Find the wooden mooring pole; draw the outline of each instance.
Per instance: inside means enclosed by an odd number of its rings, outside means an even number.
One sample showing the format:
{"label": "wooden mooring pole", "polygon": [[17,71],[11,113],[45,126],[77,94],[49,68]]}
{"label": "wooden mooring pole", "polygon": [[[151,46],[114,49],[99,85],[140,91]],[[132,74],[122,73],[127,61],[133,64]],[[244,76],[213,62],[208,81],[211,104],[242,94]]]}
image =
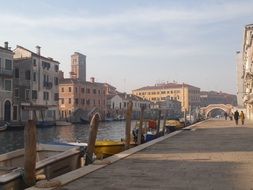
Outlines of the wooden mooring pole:
{"label": "wooden mooring pole", "polygon": [[166,110],[164,114],[163,127],[163,136],[165,134],[165,130],[167,117],[168,111]]}
{"label": "wooden mooring pole", "polygon": [[98,128],[99,124],[99,115],[97,112],[92,118],[90,125],[89,134],[88,144],[87,148],[86,153],[85,165],[88,165],[92,163],[93,161],[92,159],[93,155],[94,151],[95,153],[95,145],[97,133]]}
{"label": "wooden mooring pole", "polygon": [[158,119],[157,126],[156,137],[159,137],[160,133],[159,135],[160,131],[160,125],[161,115],[161,111],[159,108],[158,112],[158,116],[157,121]]}
{"label": "wooden mooring pole", "polygon": [[35,171],[36,165],[36,152],[37,154],[36,147],[36,122],[33,120],[28,120],[25,126],[24,131],[24,181],[27,186],[31,186],[35,185],[36,181]]}
{"label": "wooden mooring pole", "polygon": [[132,109],[133,105],[132,101],[129,101],[126,114],[126,121],[125,136],[125,150],[129,149],[130,145],[130,139],[131,125]]}
{"label": "wooden mooring pole", "polygon": [[141,106],[140,122],[139,125],[138,136],[137,143],[139,146],[142,142],[143,128],[143,123],[144,113],[145,107],[143,106]]}

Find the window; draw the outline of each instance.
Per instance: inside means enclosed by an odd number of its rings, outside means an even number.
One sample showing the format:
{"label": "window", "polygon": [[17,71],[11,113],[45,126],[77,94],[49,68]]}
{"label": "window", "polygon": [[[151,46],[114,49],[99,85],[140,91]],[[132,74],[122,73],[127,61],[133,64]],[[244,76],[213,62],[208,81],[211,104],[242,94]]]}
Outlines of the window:
{"label": "window", "polygon": [[55,93],[54,96],[54,101],[58,101],[59,99],[59,93]]}
{"label": "window", "polygon": [[43,100],[49,100],[49,92],[43,92]]}
{"label": "window", "polygon": [[43,69],[45,69],[49,70],[50,68],[50,63],[43,61],[42,60],[42,65]]}
{"label": "window", "polygon": [[78,88],[76,86],[75,88],[75,92],[77,93],[78,92]]}
{"label": "window", "polygon": [[33,81],[36,81],[36,72],[34,72],[33,75]]}
{"label": "window", "polygon": [[36,61],[36,59],[33,59],[33,66],[37,66]]}
{"label": "window", "polygon": [[81,88],[81,92],[84,93],[84,88]]}
{"label": "window", "polygon": [[4,83],[4,87],[6,88],[3,88],[7,91],[12,91],[12,81],[10,80],[5,80]]}
{"label": "window", "polygon": [[69,92],[71,92],[71,87],[69,87]]}
{"label": "window", "polygon": [[12,61],[7,59],[5,61],[5,70],[12,70]]}
{"label": "window", "polygon": [[14,72],[15,78],[19,78],[19,68],[15,68]]}
{"label": "window", "polygon": [[96,105],[96,100],[93,100],[93,104]]}
{"label": "window", "polygon": [[96,94],[96,89],[93,89],[93,94]]}
{"label": "window", "polygon": [[25,71],[25,78],[26,80],[30,80],[30,70],[26,70],[28,71]]}
{"label": "window", "polygon": [[64,98],[61,99],[61,104],[64,104]]}
{"label": "window", "polygon": [[32,99],[34,99],[32,100],[37,99],[37,91],[36,90],[32,90]]}
{"label": "window", "polygon": [[71,99],[70,97],[68,102],[69,102],[70,105],[71,103]]}
{"label": "window", "polygon": [[25,100],[29,100],[29,94],[30,90],[28,89],[26,89],[25,92]]}
{"label": "window", "polygon": [[86,90],[87,95],[88,94],[90,93],[90,89],[88,87]]}
{"label": "window", "polygon": [[16,88],[14,90],[14,95],[15,97],[19,97],[19,90],[20,89]]}
{"label": "window", "polygon": [[54,84],[57,85],[58,85],[59,81],[58,83],[58,77],[55,77],[54,80]]}
{"label": "window", "polygon": [[56,64],[55,66],[54,69],[55,67],[55,72],[58,72],[59,68],[58,64],[57,66]]}
{"label": "window", "polygon": [[63,88],[62,86],[61,91],[64,92],[64,87]]}
{"label": "window", "polygon": [[75,99],[75,104],[77,104],[78,106],[79,100],[78,102],[78,98]]}
{"label": "window", "polygon": [[13,106],[13,120],[17,120],[17,115],[18,111],[17,106]]}
{"label": "window", "polygon": [[86,100],[86,105],[90,105],[90,100],[88,100],[90,99]]}

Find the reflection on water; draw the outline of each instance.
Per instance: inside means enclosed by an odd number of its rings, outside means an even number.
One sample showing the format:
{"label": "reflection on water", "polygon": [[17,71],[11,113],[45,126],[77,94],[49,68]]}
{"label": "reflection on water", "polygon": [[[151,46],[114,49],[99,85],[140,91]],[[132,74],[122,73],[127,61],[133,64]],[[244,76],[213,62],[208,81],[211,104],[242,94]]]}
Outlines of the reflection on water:
{"label": "reflection on water", "polygon": [[[65,126],[61,126],[46,128],[37,128],[37,141],[42,143],[65,142],[71,142],[76,141],[87,142],[89,133],[89,125],[74,124],[76,125]],[[1,142],[0,150],[0,154],[15,150],[23,147],[24,141],[24,134],[23,130],[9,130],[0,132],[0,144]],[[125,121],[121,122],[110,122],[100,123],[98,130],[97,137],[98,140],[109,139],[115,140],[119,140],[125,136]],[[136,126],[135,125],[136,121],[132,121],[132,127]]]}

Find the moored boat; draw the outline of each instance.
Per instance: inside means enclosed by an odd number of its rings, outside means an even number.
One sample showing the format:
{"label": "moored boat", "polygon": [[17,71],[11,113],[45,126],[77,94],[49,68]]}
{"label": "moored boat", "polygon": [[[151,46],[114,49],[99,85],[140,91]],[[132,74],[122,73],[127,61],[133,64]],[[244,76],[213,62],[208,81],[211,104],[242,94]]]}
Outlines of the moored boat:
{"label": "moored boat", "polygon": [[[121,152],[125,150],[125,142],[121,141],[107,140],[97,140],[95,144],[95,154],[99,160],[100,159],[105,158]],[[130,143],[130,147],[133,147],[137,145],[133,142],[134,143]]]}
{"label": "moored boat", "polygon": [[[37,147],[36,175],[40,175],[42,174],[46,176],[46,179],[51,179],[58,176],[76,169],[82,166],[83,162],[82,158],[83,154],[82,150],[78,147],[65,146],[61,145],[54,145],[39,144]],[[24,189],[24,183],[22,179],[23,172],[24,156],[24,149],[21,149],[0,155],[0,189],[6,190],[8,189],[17,190]]]}
{"label": "moored boat", "polygon": [[169,118],[171,119],[167,119],[165,124],[166,132],[167,133],[175,131],[184,127],[184,124],[181,122],[180,121],[178,118]]}
{"label": "moored boat", "polygon": [[0,124],[0,131],[3,131],[7,130],[9,123],[4,121],[1,121]]}

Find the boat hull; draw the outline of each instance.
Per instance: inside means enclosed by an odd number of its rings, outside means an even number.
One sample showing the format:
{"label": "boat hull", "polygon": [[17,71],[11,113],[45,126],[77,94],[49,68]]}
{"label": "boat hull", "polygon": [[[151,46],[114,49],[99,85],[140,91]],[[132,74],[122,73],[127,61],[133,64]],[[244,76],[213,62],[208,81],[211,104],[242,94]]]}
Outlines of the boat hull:
{"label": "boat hull", "polygon": [[[102,141],[96,141],[95,148],[95,154],[97,158],[98,159],[102,159],[113,155],[121,152],[125,150],[125,143],[121,141],[104,140]],[[130,143],[130,148],[136,146],[136,144],[134,143]]]}
{"label": "boat hull", "polygon": [[[47,179],[51,179],[58,176],[76,169],[81,167],[83,164],[82,155],[84,154],[81,152],[79,147],[74,147],[58,145],[38,145],[37,150],[36,175],[45,175]],[[24,158],[24,150],[20,149],[6,154],[0,155],[0,190],[8,190],[10,189],[15,190],[19,190],[24,189],[25,184],[22,179],[23,168]]]}

